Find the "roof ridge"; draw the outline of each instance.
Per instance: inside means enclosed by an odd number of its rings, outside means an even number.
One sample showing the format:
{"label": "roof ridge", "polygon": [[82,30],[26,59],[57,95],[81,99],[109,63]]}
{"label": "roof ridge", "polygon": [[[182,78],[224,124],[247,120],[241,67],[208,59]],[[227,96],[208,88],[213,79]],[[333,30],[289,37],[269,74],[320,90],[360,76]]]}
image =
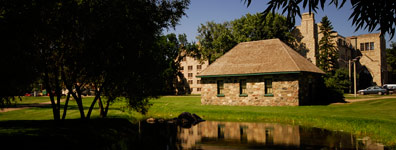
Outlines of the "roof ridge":
{"label": "roof ridge", "polygon": [[289,50],[285,47],[285,43],[283,43],[279,38],[279,41],[281,44],[283,48],[286,52],[289,57],[292,61],[293,63],[297,68],[297,69],[301,71],[302,70],[297,64],[294,59],[290,54],[288,51]]}

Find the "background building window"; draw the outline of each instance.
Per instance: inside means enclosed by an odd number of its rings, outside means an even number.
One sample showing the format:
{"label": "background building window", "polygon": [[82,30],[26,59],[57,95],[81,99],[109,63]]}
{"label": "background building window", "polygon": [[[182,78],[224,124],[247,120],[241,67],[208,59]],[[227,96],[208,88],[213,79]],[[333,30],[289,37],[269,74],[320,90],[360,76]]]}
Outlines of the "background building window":
{"label": "background building window", "polygon": [[202,66],[201,65],[197,65],[197,70],[201,70],[202,68]]}
{"label": "background building window", "polygon": [[370,50],[369,43],[365,43],[365,50]]}
{"label": "background building window", "polygon": [[374,42],[370,42],[370,50],[374,50]]}
{"label": "background building window", "polygon": [[246,79],[241,79],[240,82],[240,94],[246,94]]}
{"label": "background building window", "polygon": [[197,80],[197,84],[201,84],[201,80]]}
{"label": "background building window", "polygon": [[190,71],[193,70],[193,66],[188,66],[188,70]]}
{"label": "background building window", "polygon": [[186,57],[183,57],[182,61],[186,61]]}
{"label": "background building window", "polygon": [[188,84],[193,84],[193,80],[188,80]]}
{"label": "background building window", "polygon": [[188,73],[188,78],[192,78],[193,77],[193,73]]}
{"label": "background building window", "polygon": [[218,80],[217,83],[217,94],[223,94],[224,86],[224,82],[222,80]]}
{"label": "background building window", "polygon": [[364,43],[360,43],[360,50],[362,51],[366,50],[364,48]]}
{"label": "background building window", "polygon": [[201,88],[197,88],[197,91],[201,91]]}
{"label": "background building window", "polygon": [[272,79],[265,79],[265,94],[273,94],[272,87]]}
{"label": "background building window", "polygon": [[190,92],[193,92],[193,88],[190,88]]}

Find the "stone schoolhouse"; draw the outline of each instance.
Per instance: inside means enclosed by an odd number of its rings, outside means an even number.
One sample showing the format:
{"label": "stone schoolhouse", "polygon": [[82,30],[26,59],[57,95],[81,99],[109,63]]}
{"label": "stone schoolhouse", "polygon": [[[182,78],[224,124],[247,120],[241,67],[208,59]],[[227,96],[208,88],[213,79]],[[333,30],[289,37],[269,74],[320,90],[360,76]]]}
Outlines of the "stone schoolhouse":
{"label": "stone schoolhouse", "polygon": [[247,105],[270,106],[289,106],[308,105],[314,103],[314,94],[318,88],[320,76],[325,73],[294,50],[278,39],[265,40],[240,43],[233,48],[197,75],[201,80],[202,87],[201,100],[201,104],[222,105]]}

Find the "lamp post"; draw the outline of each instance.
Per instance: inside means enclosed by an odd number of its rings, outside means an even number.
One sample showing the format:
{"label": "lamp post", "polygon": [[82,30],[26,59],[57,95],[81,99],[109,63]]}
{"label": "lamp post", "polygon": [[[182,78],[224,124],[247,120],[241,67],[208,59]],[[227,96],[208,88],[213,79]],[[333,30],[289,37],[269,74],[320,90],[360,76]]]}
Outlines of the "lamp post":
{"label": "lamp post", "polygon": [[361,56],[357,56],[357,57],[353,59],[354,67],[354,97],[357,97],[356,91],[357,93],[356,79],[356,60],[357,62],[359,58],[360,60]]}

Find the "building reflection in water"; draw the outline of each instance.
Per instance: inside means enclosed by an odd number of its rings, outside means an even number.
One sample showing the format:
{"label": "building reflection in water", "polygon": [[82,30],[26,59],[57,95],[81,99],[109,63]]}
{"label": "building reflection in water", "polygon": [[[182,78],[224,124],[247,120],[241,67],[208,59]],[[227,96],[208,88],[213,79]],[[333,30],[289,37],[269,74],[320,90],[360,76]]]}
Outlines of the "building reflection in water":
{"label": "building reflection in water", "polygon": [[302,148],[307,149],[319,149],[323,148],[338,149],[374,149],[379,150],[384,148],[382,145],[374,143],[368,139],[364,140],[358,140],[350,134],[342,132],[334,132],[322,129],[314,128],[307,128],[291,125],[268,123],[252,123],[230,122],[226,122],[206,121],[199,124],[188,129],[183,128],[179,128],[178,138],[180,142],[180,147],[184,149],[220,149],[224,148],[229,149],[238,148],[236,149],[255,148],[277,148],[298,149]]}

